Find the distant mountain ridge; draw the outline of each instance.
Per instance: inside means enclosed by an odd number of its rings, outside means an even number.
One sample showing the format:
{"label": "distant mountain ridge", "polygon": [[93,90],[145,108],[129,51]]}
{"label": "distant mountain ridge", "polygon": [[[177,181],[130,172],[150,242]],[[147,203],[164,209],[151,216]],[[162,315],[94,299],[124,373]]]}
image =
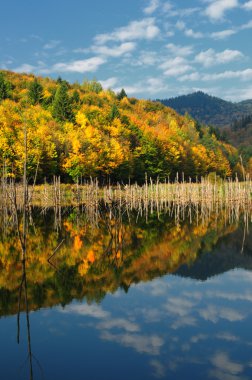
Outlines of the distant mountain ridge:
{"label": "distant mountain ridge", "polygon": [[201,91],[199,91],[186,95],[184,95],[168,99],[157,99],[162,103],[167,106],[172,108],[181,114],[187,113],[202,123],[218,127],[226,127],[231,125],[236,120],[238,120],[247,115],[252,114],[252,99],[236,103],[230,102],[217,97],[211,96]]}

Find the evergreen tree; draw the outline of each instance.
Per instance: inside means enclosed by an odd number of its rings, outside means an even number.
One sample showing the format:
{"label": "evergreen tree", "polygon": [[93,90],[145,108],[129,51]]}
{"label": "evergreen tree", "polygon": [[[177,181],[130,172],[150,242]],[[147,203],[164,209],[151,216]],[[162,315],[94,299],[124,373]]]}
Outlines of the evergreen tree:
{"label": "evergreen tree", "polygon": [[122,90],[117,94],[117,98],[118,100],[122,100],[123,98],[127,97],[127,95],[124,89],[122,87]]}
{"label": "evergreen tree", "polygon": [[73,93],[72,98],[71,96],[71,101],[73,105],[78,105],[80,102],[80,96],[78,91],[76,89]]}
{"label": "evergreen tree", "polygon": [[59,84],[62,84],[63,80],[62,80],[61,76],[59,76],[56,81],[58,85]]}
{"label": "evergreen tree", "polygon": [[71,100],[68,95],[68,89],[66,83],[62,82],[58,88],[57,89],[53,103],[52,112],[53,116],[58,120],[63,122],[66,121],[72,121],[74,120],[74,116],[71,105]]}
{"label": "evergreen tree", "polygon": [[115,105],[117,104],[113,104],[113,106],[111,108],[109,115],[109,120],[112,121],[116,118],[119,118],[120,116],[120,114],[117,106]]}
{"label": "evergreen tree", "polygon": [[0,100],[2,100],[10,97],[11,84],[6,80],[3,73],[0,73]]}
{"label": "evergreen tree", "polygon": [[41,103],[43,99],[43,88],[42,86],[38,81],[36,77],[33,82],[30,84],[29,88],[28,97],[31,104],[34,105]]}

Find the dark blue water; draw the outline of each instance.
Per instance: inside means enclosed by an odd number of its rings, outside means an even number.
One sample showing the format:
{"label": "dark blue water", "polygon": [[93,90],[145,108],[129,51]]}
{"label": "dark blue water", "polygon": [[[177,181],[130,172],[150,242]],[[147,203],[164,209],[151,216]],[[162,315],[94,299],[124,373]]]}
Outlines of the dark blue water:
{"label": "dark blue water", "polygon": [[[125,380],[156,379],[198,379],[243,380],[252,378],[252,264],[251,235],[247,234],[243,242],[243,225],[237,225],[230,230],[211,240],[211,248],[204,249],[203,245],[188,262],[183,259],[180,264],[173,258],[176,264],[172,269],[164,273],[162,260],[158,259],[157,252],[153,258],[153,273],[149,270],[145,272],[144,263],[133,270],[135,264],[154,247],[136,244],[135,249],[139,254],[124,265],[113,269],[120,285],[115,287],[113,280],[107,282],[109,266],[102,271],[94,262],[85,276],[90,276],[91,280],[86,278],[80,285],[87,288],[76,293],[75,275],[65,278],[66,289],[61,285],[62,295],[51,278],[36,280],[36,298],[32,280],[27,282],[27,292],[30,305],[29,312],[30,334],[27,334],[27,322],[25,308],[21,303],[20,328],[20,343],[17,345],[17,321],[18,307],[17,288],[10,290],[10,284],[1,283],[2,306],[0,324],[0,366],[1,379],[7,380],[26,379],[67,380],[71,379],[80,380],[120,379]],[[161,254],[165,255],[165,235],[164,230],[154,242],[155,252],[162,248]],[[27,278],[31,278],[31,267],[27,266]],[[1,266],[2,278],[3,272],[9,269]],[[28,353],[28,340],[30,340],[30,357]],[[30,374],[30,360],[33,373]],[[46,296],[41,296],[42,288]],[[93,289],[97,286],[95,297]]]}

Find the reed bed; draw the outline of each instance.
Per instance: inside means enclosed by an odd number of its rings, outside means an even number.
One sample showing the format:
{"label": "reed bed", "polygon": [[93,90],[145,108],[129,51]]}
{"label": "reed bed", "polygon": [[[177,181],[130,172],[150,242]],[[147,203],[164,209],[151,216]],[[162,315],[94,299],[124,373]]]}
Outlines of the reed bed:
{"label": "reed bed", "polygon": [[[167,181],[163,183],[150,180],[143,185],[133,184],[99,187],[97,180],[91,180],[83,184],[79,184],[71,185],[61,184],[60,178],[55,177],[53,183],[28,187],[28,204],[36,206],[47,207],[79,205],[83,204],[90,205],[95,204],[103,199],[105,203],[118,202],[121,204],[127,204],[131,208],[139,208],[140,203],[151,205],[169,204],[172,203],[184,205],[185,204],[195,204],[221,207],[228,204],[237,204],[245,208],[251,208],[252,204],[252,182],[249,178],[241,183],[237,180],[219,180],[211,181],[206,178],[202,178],[200,182],[181,182],[177,181],[173,183]],[[2,180],[2,185],[0,191],[0,206],[12,203],[14,198],[18,208],[22,206],[24,195],[23,185],[12,182],[6,182]]]}
{"label": "reed bed", "polygon": [[[198,224],[207,224],[211,218],[224,218],[227,224],[237,222],[242,218],[247,229],[252,219],[252,181],[248,179],[242,182],[236,181],[211,181],[203,177],[199,183],[187,182],[179,182],[171,183],[167,181],[165,183],[149,181],[142,186],[136,184],[99,187],[96,179],[83,184],[68,185],[62,184],[59,178],[55,178],[52,184],[45,184],[33,187],[28,187],[28,196],[27,209],[32,211],[28,214],[32,217],[34,207],[39,207],[38,212],[44,213],[53,208],[55,219],[55,229],[61,229],[62,214],[68,206],[76,208],[78,216],[84,214],[88,223],[97,226],[104,213],[112,219],[121,220],[125,213],[130,220],[133,214],[138,218],[143,217],[148,221],[149,216],[156,212],[158,218],[164,213],[169,215],[178,224],[184,220],[194,221]],[[0,221],[5,230],[15,222],[17,213],[23,209],[23,186],[10,182],[1,186],[0,207]]]}

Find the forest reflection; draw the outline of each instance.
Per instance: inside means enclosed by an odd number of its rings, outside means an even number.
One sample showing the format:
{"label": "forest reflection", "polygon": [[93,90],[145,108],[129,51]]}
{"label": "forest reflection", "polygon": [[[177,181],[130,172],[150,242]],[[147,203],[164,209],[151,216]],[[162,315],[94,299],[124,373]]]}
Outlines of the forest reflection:
{"label": "forest reflection", "polygon": [[[197,259],[214,248],[219,240],[227,236],[233,236],[235,232],[240,245],[241,258],[245,244],[249,244],[247,237],[252,210],[245,210],[240,207],[215,208],[203,206],[172,204],[150,204],[147,208],[141,205],[137,208],[133,208],[126,204],[98,202],[88,206],[84,205],[78,207],[64,208],[59,207],[47,209],[31,208],[27,212],[27,232],[25,252],[25,262],[20,255],[20,237],[12,210],[4,209],[1,214],[0,253],[0,305],[1,315],[17,314],[21,310],[25,311],[27,302],[31,311],[59,304],[66,305],[73,299],[85,299],[89,302],[100,302],[108,292],[113,294],[119,287],[127,291],[132,284],[149,281],[157,277],[172,273],[185,273],[185,267],[190,268]],[[20,300],[20,283],[24,284],[23,277],[28,285],[26,302]],[[19,216],[18,230],[23,231],[23,216],[22,211]],[[211,275],[215,274],[215,269],[211,267]]]}

